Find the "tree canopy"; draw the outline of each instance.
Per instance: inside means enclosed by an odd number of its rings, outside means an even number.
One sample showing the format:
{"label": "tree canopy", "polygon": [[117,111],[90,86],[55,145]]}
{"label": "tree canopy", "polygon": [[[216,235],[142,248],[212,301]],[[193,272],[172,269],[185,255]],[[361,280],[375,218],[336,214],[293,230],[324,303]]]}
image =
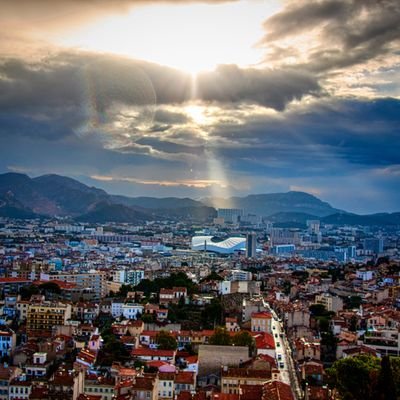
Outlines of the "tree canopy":
{"label": "tree canopy", "polygon": [[201,314],[202,323],[204,328],[213,328],[217,324],[221,324],[223,316],[223,307],[220,300],[217,297],[211,300],[210,304],[205,305],[205,307]]}
{"label": "tree canopy", "polygon": [[196,293],[196,286],[192,280],[183,272],[179,272],[177,273],[172,273],[169,277],[163,278],[157,278],[153,280],[145,279],[140,282],[135,288],[134,290],[144,292],[145,295],[148,296],[152,293],[158,293],[161,288],[183,287],[187,288],[188,294]]}
{"label": "tree canopy", "polygon": [[177,346],[177,342],[174,336],[170,333],[166,331],[162,330],[157,334],[156,339],[156,343],[158,344],[158,348],[162,350],[176,350]]}
{"label": "tree canopy", "polygon": [[254,340],[250,333],[246,331],[240,331],[234,335],[232,339],[232,343],[236,346],[245,346],[249,347],[249,349],[253,347],[254,345]]}
{"label": "tree canopy", "polygon": [[225,327],[217,327],[214,332],[214,334],[210,337],[209,344],[214,345],[228,346],[232,344],[231,336]]}
{"label": "tree canopy", "polygon": [[337,391],[341,398],[348,400],[372,400],[376,398],[377,379],[380,371],[380,363],[378,358],[365,354],[354,357],[349,357],[336,361],[331,368],[327,369],[327,372],[330,383]]}

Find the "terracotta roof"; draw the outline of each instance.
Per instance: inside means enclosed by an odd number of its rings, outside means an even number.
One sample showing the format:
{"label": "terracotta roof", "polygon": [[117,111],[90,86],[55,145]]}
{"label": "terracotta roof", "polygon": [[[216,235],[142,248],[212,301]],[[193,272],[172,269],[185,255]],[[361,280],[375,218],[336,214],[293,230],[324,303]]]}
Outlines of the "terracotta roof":
{"label": "terracotta roof", "polygon": [[77,362],[79,359],[88,363],[93,363],[96,359],[96,354],[87,349],[83,349],[78,353],[77,358]]}
{"label": "terracotta roof", "polygon": [[10,383],[10,385],[17,386],[32,386],[32,382],[30,381],[19,380],[18,378],[14,378]]}
{"label": "terracotta roof", "polygon": [[255,318],[260,319],[260,318],[267,319],[272,319],[272,314],[268,312],[264,311],[265,312],[256,312],[251,314],[251,318]]}
{"label": "terracotta roof", "polygon": [[139,335],[142,336],[156,337],[159,333],[158,331],[151,331],[147,330],[149,331],[144,331]]}
{"label": "terracotta roof", "polygon": [[164,295],[162,294],[166,295],[164,294],[172,295],[174,294],[174,290],[170,289],[161,288],[160,291],[160,295]]}
{"label": "terracotta roof", "polygon": [[159,368],[165,365],[169,365],[168,363],[164,361],[154,360],[152,361],[147,361],[146,364],[147,366],[152,367]]}
{"label": "terracotta roof", "polygon": [[189,364],[193,364],[198,362],[198,356],[196,355],[191,356],[185,357],[186,362]]}
{"label": "terracotta roof", "polygon": [[181,371],[177,373],[175,377],[175,383],[184,384],[195,384],[195,374],[194,372],[186,371]]}
{"label": "terracotta roof", "polygon": [[226,370],[222,370],[221,375],[222,377],[227,378],[231,377],[244,378],[268,379],[271,378],[271,371],[267,370],[261,370],[242,368],[237,368],[231,367]]}
{"label": "terracotta roof", "polygon": [[4,278],[0,278],[0,284],[3,283],[20,283],[24,282],[24,283],[28,282],[32,282],[28,279],[16,277],[2,277]]}
{"label": "terracotta roof", "polygon": [[310,386],[307,388],[309,400],[310,399],[315,400],[329,400],[329,391],[327,387]]}
{"label": "terracotta roof", "polygon": [[290,386],[280,381],[272,381],[265,384],[264,387],[262,400],[295,400]]}
{"label": "terracotta roof", "polygon": [[169,372],[159,372],[159,380],[172,380],[172,382],[175,378],[175,373]]}
{"label": "terracotta roof", "polygon": [[47,397],[48,395],[48,387],[33,387],[31,390],[31,395],[30,393],[29,399],[42,399]]}
{"label": "terracotta roof", "polygon": [[241,394],[240,399],[241,400],[260,400],[262,397],[263,390],[263,386],[261,385],[240,385]]}
{"label": "terracotta roof", "polygon": [[192,400],[192,394],[188,391],[182,391],[178,394],[177,399],[178,400]]}
{"label": "terracotta roof", "polygon": [[302,367],[306,375],[319,375],[323,374],[324,370],[323,366],[324,365],[313,362],[314,363],[304,363]]}
{"label": "terracotta roof", "polygon": [[141,356],[149,356],[154,357],[152,356],[165,357],[174,357],[175,351],[173,350],[163,350],[153,349],[143,348],[140,348],[132,350],[131,355],[134,356],[140,357]]}
{"label": "terracotta roof", "polygon": [[252,336],[254,337],[256,344],[256,348],[259,349],[275,349],[275,341],[273,335],[266,332],[265,333],[253,332],[252,331]]}
{"label": "terracotta roof", "polygon": [[118,372],[119,376],[135,376],[137,375],[137,371],[133,368],[119,368]]}
{"label": "terracotta roof", "polygon": [[154,384],[154,382],[152,378],[142,377],[137,377],[134,382],[132,386],[133,390],[145,390],[149,391],[153,390]]}
{"label": "terracotta roof", "polygon": [[275,358],[267,354],[259,354],[258,356],[257,354],[257,359],[261,359],[269,363],[272,367],[275,366],[276,366],[276,362]]}

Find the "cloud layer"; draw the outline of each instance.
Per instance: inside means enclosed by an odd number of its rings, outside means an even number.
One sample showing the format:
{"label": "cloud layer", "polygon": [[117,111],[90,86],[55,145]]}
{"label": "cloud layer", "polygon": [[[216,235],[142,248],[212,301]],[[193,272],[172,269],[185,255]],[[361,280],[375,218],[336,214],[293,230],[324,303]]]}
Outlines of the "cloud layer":
{"label": "cloud layer", "polygon": [[[213,71],[201,74],[196,78],[177,70],[149,62],[62,48],[28,37],[38,17],[43,18],[42,33],[70,27],[79,1],[59,1],[57,10],[46,11],[47,1],[39,1],[35,10],[28,1],[23,12],[28,17],[25,23],[17,15],[24,1],[14,6],[8,4],[0,21],[7,22],[0,31],[4,49],[9,48],[0,59],[0,171],[15,170],[35,175],[52,172],[73,176],[115,192],[136,195],[177,195],[186,196],[223,195],[292,190],[305,190],[317,194],[337,207],[361,212],[397,210],[399,202],[400,136],[399,64],[400,6],[397,1],[337,0],[284,2],[280,11],[264,21],[265,34],[257,45],[265,50],[265,58],[260,65],[244,69],[232,64],[220,65]],[[110,2],[97,0],[85,2],[76,25],[112,13],[124,13],[133,4],[143,6],[144,2],[128,1]],[[18,50],[31,44],[39,46],[35,54]],[[12,34],[11,27],[24,27],[19,34]],[[21,44],[12,51],[11,43]]]}

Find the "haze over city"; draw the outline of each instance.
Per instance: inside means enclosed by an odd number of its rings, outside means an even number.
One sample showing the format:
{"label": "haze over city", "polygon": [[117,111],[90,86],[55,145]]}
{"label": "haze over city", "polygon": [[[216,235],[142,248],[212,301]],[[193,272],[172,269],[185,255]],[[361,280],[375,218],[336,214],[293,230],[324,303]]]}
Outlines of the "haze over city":
{"label": "haze over city", "polygon": [[26,0],[15,2],[1,1],[0,27],[0,172],[23,172],[32,177],[52,173],[69,176],[116,194],[191,197],[244,195],[252,193],[303,191],[313,194],[337,208],[362,213],[399,210],[400,142],[399,70],[400,6],[397,0],[254,1],[128,1]]}

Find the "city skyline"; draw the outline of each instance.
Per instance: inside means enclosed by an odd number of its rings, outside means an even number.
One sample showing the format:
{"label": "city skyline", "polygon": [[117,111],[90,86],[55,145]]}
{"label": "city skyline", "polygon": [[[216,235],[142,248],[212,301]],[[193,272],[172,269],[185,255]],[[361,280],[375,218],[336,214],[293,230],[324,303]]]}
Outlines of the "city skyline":
{"label": "city skyline", "polygon": [[63,0],[56,3],[39,0],[2,4],[0,24],[0,172],[22,172],[32,176],[53,173],[69,176],[112,193],[134,196],[218,197],[297,190],[313,194],[336,207],[359,213],[399,211],[400,143],[399,57],[400,31],[400,5],[395,1],[364,1],[338,0],[316,1],[120,1],[116,2]]}

